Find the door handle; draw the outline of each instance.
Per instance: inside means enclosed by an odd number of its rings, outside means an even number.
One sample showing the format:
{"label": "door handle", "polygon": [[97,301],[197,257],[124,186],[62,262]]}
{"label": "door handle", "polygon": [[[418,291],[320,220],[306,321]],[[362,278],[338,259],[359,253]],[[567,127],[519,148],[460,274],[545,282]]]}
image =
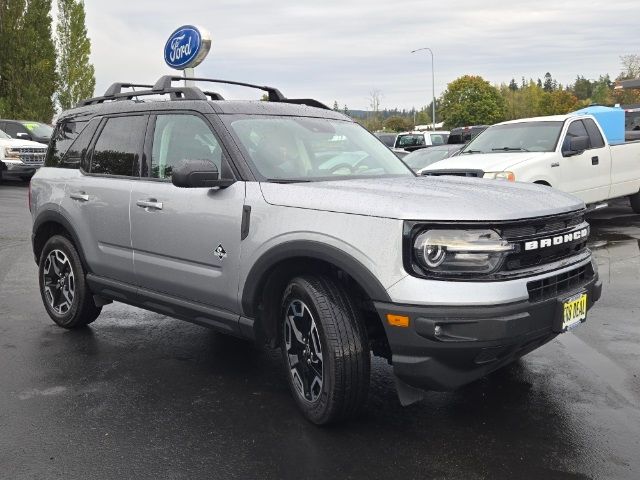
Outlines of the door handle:
{"label": "door handle", "polygon": [[554,167],[559,167],[560,165],[560,163],[558,162],[554,162],[549,165],[553,168]]}
{"label": "door handle", "polygon": [[595,156],[591,158],[592,165],[598,165],[599,163],[599,157],[597,156]]}
{"label": "door handle", "polygon": [[89,201],[89,195],[88,195],[83,191],[79,192],[75,192],[69,195],[71,199],[78,200],[78,201],[85,202]]}
{"label": "door handle", "polygon": [[163,208],[163,203],[159,202],[154,199],[150,199],[146,200],[139,200],[136,202],[137,206],[141,207],[141,208],[157,210],[162,210]]}

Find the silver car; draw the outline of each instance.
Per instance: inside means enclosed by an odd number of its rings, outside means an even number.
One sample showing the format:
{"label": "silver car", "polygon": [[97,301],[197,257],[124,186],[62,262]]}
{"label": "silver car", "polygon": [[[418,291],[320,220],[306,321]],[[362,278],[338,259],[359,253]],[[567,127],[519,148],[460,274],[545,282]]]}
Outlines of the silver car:
{"label": "silver car", "polygon": [[[601,290],[596,267],[586,246],[589,230],[582,201],[546,187],[457,177],[419,177],[372,135],[345,116],[308,99],[287,99],[275,88],[247,86],[266,90],[270,101],[230,101],[194,87],[173,86],[174,78],[161,78],[153,88],[126,93],[116,84],[105,94],[60,115],[45,162],[30,184],[34,253],[44,305],[50,317],[63,328],[81,328],[96,320],[104,306],[115,300],[279,348],[291,391],[299,408],[312,423],[323,424],[351,417],[361,410],[367,398],[371,353],[386,358],[392,366],[401,403],[408,404],[423,398],[425,390],[451,390],[494,371],[586,320],[587,310],[599,299]],[[163,94],[169,101],[138,101]]]}

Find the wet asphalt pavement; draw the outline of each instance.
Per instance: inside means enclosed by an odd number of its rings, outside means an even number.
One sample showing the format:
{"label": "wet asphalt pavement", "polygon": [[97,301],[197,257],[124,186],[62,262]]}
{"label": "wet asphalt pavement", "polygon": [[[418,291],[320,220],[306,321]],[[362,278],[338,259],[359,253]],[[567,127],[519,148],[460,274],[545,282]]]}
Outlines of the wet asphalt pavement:
{"label": "wet asphalt pavement", "polygon": [[399,405],[392,382],[391,369],[384,361],[373,359],[371,397],[364,417],[345,425],[321,429],[306,422],[298,413],[288,390],[278,354],[191,324],[119,304],[107,305],[94,325],[80,332],[57,328],[45,313],[37,288],[37,270],[32,258],[26,184],[8,183],[0,186],[0,479],[59,479],[118,478],[154,479],[231,478],[397,478],[491,479],[495,478],[598,479],[640,479],[640,220],[623,201],[592,216],[592,243],[604,283],[603,296],[583,326],[561,336],[513,365],[453,393],[430,393],[427,399],[404,409]]}

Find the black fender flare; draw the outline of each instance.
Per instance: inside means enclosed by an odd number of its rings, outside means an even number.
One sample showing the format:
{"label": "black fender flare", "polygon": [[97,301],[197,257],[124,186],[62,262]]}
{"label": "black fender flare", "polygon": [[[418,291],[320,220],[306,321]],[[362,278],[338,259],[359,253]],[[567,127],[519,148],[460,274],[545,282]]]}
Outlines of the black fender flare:
{"label": "black fender flare", "polygon": [[273,247],[262,254],[249,271],[242,292],[242,308],[244,315],[252,318],[256,317],[255,301],[263,286],[272,268],[281,261],[299,257],[305,257],[326,262],[340,269],[353,278],[364,290],[372,300],[392,302],[386,290],[373,273],[360,262],[347,253],[336,247],[321,242],[308,240],[295,240],[282,243]]}
{"label": "black fender flare", "polygon": [[55,223],[59,224],[69,233],[84,266],[87,272],[87,265],[85,256],[78,236],[70,221],[60,212],[55,210],[45,210],[36,216],[33,223],[31,239],[35,262],[38,263],[38,252],[36,252],[36,235],[41,226],[47,223]]}

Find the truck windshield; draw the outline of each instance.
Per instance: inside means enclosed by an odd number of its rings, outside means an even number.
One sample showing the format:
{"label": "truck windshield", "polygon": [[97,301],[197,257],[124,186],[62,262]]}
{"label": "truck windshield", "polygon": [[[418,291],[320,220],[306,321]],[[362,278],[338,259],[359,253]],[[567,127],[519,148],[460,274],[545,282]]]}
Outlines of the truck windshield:
{"label": "truck windshield", "polygon": [[273,181],[313,181],[362,177],[413,176],[413,172],[386,147],[371,134],[357,124],[346,121],[317,118],[235,115],[223,117],[241,149],[259,177]]}
{"label": "truck windshield", "polygon": [[475,153],[492,153],[526,151],[531,152],[551,152],[555,150],[564,122],[556,121],[537,121],[535,122],[523,122],[491,126],[476,137],[461,151],[461,155]]}
{"label": "truck windshield", "polygon": [[53,132],[53,128],[48,125],[42,123],[36,122],[22,122],[23,126],[33,133],[35,135],[41,137],[51,137]]}

